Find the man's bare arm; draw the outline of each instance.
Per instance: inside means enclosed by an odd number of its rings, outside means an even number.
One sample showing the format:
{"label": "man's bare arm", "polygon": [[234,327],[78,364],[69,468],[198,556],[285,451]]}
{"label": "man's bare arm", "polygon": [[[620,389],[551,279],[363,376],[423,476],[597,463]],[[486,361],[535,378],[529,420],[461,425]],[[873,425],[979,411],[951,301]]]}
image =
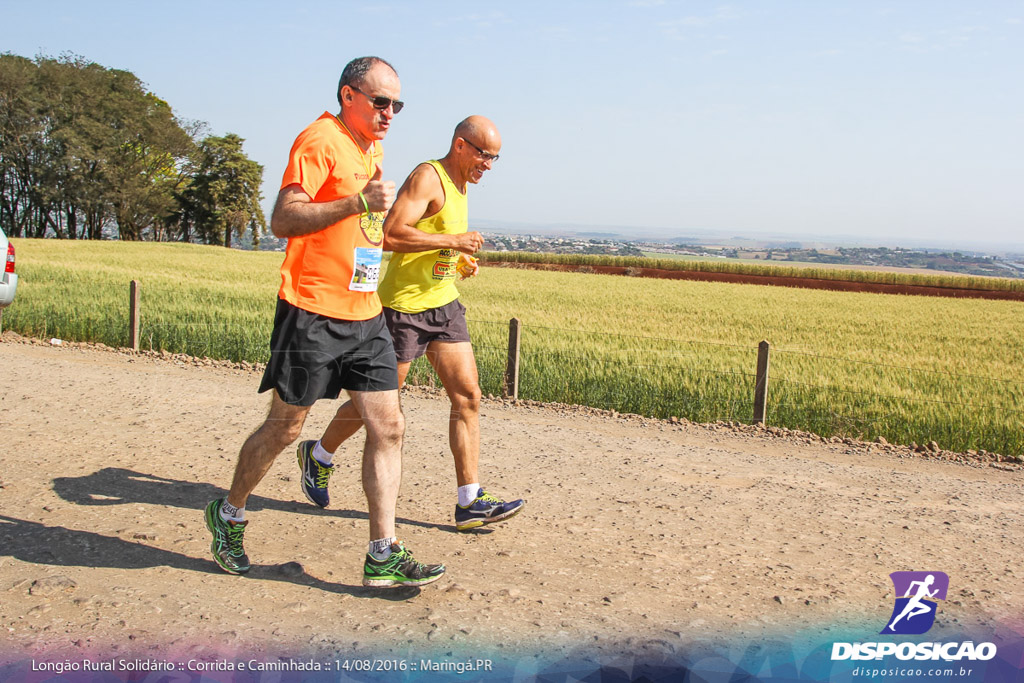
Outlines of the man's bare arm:
{"label": "man's bare arm", "polygon": [[317,232],[350,216],[365,213],[367,206],[371,212],[388,211],[394,202],[395,194],[395,185],[393,181],[380,181],[381,170],[378,165],[375,175],[362,191],[366,201],[366,207],[358,194],[327,202],[316,202],[297,184],[290,185],[280,190],[271,218],[271,231],[278,238],[296,237]]}
{"label": "man's bare arm", "polygon": [[425,164],[414,170],[401,189],[392,209],[384,222],[384,250],[402,253],[428,251],[440,249],[455,249],[470,255],[481,248],[484,240],[481,234],[475,231],[456,235],[427,233],[414,227],[418,221],[437,212],[431,210],[431,206],[443,206],[444,194],[440,179],[432,167]]}

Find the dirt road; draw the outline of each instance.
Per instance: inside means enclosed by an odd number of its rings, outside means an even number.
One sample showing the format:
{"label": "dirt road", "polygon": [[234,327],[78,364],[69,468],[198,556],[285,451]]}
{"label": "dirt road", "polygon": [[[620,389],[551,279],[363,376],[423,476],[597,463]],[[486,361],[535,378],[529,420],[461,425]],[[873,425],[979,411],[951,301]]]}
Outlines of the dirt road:
{"label": "dirt road", "polygon": [[[245,578],[224,574],[211,562],[201,508],[228,487],[238,447],[264,416],[268,398],[256,394],[257,371],[81,346],[56,347],[7,334],[0,346],[0,639],[8,656],[113,651],[188,653],[298,649],[307,652],[410,652],[419,648],[628,652],[678,652],[689,643],[822,628],[878,633],[893,607],[890,571],[935,569],[950,574],[950,592],[932,634],[1010,625],[1023,632],[1024,471],[1017,465],[928,461],[899,449],[882,450],[688,424],[675,424],[562,407],[517,406],[490,399],[482,406],[482,473],[485,485],[500,495],[529,499],[519,517],[477,533],[459,534],[453,529],[454,475],[447,443],[447,402],[425,390],[406,391],[403,401],[408,423],[398,533],[423,561],[446,563],[449,575],[424,589],[367,590],[359,585],[368,529],[359,479],[359,444],[344,445],[331,483],[333,507],[322,512],[304,501],[292,450],[284,452],[250,501],[246,548],[256,567]],[[316,438],[334,410],[323,402],[311,413],[302,438]]]}

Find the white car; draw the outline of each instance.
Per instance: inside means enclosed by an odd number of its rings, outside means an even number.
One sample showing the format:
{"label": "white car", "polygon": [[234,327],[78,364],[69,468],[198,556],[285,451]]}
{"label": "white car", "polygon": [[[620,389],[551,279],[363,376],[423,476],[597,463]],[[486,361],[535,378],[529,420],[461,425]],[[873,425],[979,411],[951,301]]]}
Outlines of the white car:
{"label": "white car", "polygon": [[4,255],[3,270],[0,274],[0,310],[13,302],[18,282],[18,277],[15,271],[15,252],[13,244],[10,243],[4,232],[0,228],[0,254]]}

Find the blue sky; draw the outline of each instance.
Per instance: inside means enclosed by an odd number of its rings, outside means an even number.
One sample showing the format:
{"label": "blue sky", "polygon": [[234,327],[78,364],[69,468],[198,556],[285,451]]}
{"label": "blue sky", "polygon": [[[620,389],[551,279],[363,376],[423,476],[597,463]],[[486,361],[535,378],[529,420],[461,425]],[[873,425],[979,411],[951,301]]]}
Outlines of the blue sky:
{"label": "blue sky", "polygon": [[131,70],[183,117],[207,121],[213,134],[233,132],[245,137],[247,154],[264,165],[267,208],[275,197],[289,146],[300,129],[325,110],[336,111],[335,89],[341,68],[352,57],[373,53],[391,61],[401,75],[406,106],[385,141],[385,176],[400,182],[418,161],[444,154],[455,122],[474,112],[494,119],[504,135],[503,157],[472,193],[470,220],[546,225],[609,226],[630,234],[686,235],[708,230],[730,235],[815,235],[894,243],[924,240],[946,244],[1024,243],[1024,3],[1019,0],[860,2],[756,1],[727,4],[695,1],[550,2],[200,3],[18,2],[0,2],[0,50],[27,56],[72,52],[107,66]]}

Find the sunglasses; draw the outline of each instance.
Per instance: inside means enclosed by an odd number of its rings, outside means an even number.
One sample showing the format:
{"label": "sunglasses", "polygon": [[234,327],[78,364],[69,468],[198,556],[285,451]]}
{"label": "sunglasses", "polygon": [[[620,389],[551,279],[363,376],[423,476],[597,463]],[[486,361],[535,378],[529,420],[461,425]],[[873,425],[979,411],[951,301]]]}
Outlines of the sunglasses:
{"label": "sunglasses", "polygon": [[350,88],[370,99],[372,105],[375,109],[383,111],[389,107],[393,107],[393,113],[397,114],[404,108],[404,102],[398,100],[394,100],[381,96],[372,96],[349,84]]}
{"label": "sunglasses", "polygon": [[465,142],[474,148],[485,161],[489,161],[494,162],[498,160],[500,155],[496,154],[491,154],[485,151],[470,141],[465,138],[462,138]]}

